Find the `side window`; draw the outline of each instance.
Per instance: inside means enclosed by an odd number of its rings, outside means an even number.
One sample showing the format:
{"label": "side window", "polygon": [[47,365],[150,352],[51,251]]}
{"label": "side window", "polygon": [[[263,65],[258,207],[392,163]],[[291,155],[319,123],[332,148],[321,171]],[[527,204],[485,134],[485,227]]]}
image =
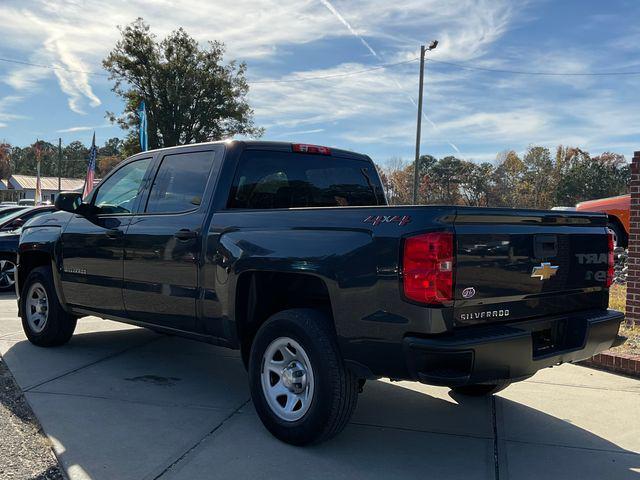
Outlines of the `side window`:
{"label": "side window", "polygon": [[192,211],[200,206],[211,168],[214,161],[215,152],[210,151],[179,154],[171,154],[164,157],[155,177],[150,193],[145,212],[150,213],[172,213]]}
{"label": "side window", "polygon": [[146,158],[134,161],[122,167],[101,185],[94,199],[94,205],[100,208],[100,213],[112,214],[117,213],[127,214],[132,212],[136,200],[139,194],[141,183],[152,158]]}

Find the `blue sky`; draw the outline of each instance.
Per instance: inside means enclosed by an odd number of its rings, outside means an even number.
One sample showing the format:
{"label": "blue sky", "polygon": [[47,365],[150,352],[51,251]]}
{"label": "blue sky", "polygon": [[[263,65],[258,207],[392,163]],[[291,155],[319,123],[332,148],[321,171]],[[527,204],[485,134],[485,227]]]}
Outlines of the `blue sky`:
{"label": "blue sky", "polygon": [[[420,42],[438,39],[441,45],[429,56],[434,60],[497,69],[570,73],[640,71],[640,3],[636,0],[582,1],[322,0],[190,0],[3,0],[0,4],[0,57],[88,72],[93,75],[0,62],[0,138],[21,146],[38,138],[54,141],[60,136],[65,144],[76,139],[89,143],[94,129],[99,142],[124,133],[105,119],[106,110],[119,112],[122,106],[99,64],[118,38],[117,28],[142,15],[160,37],[181,25],[200,42],[217,39],[226,42],[228,57],[247,61],[251,90],[249,97],[257,124],[266,128],[265,139],[288,140],[336,146],[366,153],[384,165],[394,158],[412,159],[414,149],[418,64],[414,62],[359,74],[307,81],[290,80],[360,71],[374,66],[417,58]],[[521,152],[530,144],[579,146],[595,154],[613,150],[630,158],[634,150],[640,150],[639,120],[640,76],[528,76],[460,69],[450,65],[427,62],[422,152],[438,156],[453,155],[473,161],[492,161],[500,150],[511,149]]]}

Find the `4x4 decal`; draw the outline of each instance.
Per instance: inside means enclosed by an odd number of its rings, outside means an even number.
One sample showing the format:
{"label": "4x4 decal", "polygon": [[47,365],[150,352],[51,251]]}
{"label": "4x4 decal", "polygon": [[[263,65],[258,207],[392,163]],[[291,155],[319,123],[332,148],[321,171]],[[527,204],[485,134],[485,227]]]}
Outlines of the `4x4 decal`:
{"label": "4x4 decal", "polygon": [[371,223],[374,227],[382,223],[396,223],[400,226],[403,226],[411,222],[411,217],[407,215],[388,215],[390,216],[382,215],[369,215],[364,221],[364,223]]}

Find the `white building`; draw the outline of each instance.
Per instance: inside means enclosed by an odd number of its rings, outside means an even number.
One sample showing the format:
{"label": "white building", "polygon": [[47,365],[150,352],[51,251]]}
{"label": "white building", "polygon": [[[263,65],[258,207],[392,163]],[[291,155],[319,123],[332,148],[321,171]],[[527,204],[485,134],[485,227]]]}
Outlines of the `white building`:
{"label": "white building", "polygon": [[[7,191],[15,191],[15,200],[24,199],[35,199],[36,181],[36,176],[22,175],[12,175],[7,182],[2,181]],[[58,177],[41,177],[42,200],[53,203],[58,192]],[[84,179],[70,178],[61,178],[60,187],[60,191],[81,191],[84,187]]]}

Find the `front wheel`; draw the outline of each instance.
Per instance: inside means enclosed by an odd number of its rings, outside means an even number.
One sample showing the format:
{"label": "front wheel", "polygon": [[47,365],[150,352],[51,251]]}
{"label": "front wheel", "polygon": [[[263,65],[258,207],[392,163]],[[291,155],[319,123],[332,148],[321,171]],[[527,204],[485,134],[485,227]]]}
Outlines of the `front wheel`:
{"label": "front wheel", "polygon": [[0,255],[0,292],[11,291],[15,290],[15,280],[16,264],[16,260],[14,256],[6,255]]}
{"label": "front wheel", "polygon": [[358,391],[358,378],[344,365],[328,318],[318,311],[307,309],[292,309],[276,313],[265,322],[258,331],[253,342],[249,362],[249,379],[252,399],[257,412],[266,428],[277,438],[287,443],[301,445],[325,441],[340,432],[346,425],[356,406]]}
{"label": "front wheel", "polygon": [[38,346],[47,347],[61,345],[69,341],[76,327],[77,319],[65,312],[60,303],[56,294],[50,267],[39,267],[32,270],[27,277],[22,288],[20,299],[20,307],[23,330],[30,342]]}

